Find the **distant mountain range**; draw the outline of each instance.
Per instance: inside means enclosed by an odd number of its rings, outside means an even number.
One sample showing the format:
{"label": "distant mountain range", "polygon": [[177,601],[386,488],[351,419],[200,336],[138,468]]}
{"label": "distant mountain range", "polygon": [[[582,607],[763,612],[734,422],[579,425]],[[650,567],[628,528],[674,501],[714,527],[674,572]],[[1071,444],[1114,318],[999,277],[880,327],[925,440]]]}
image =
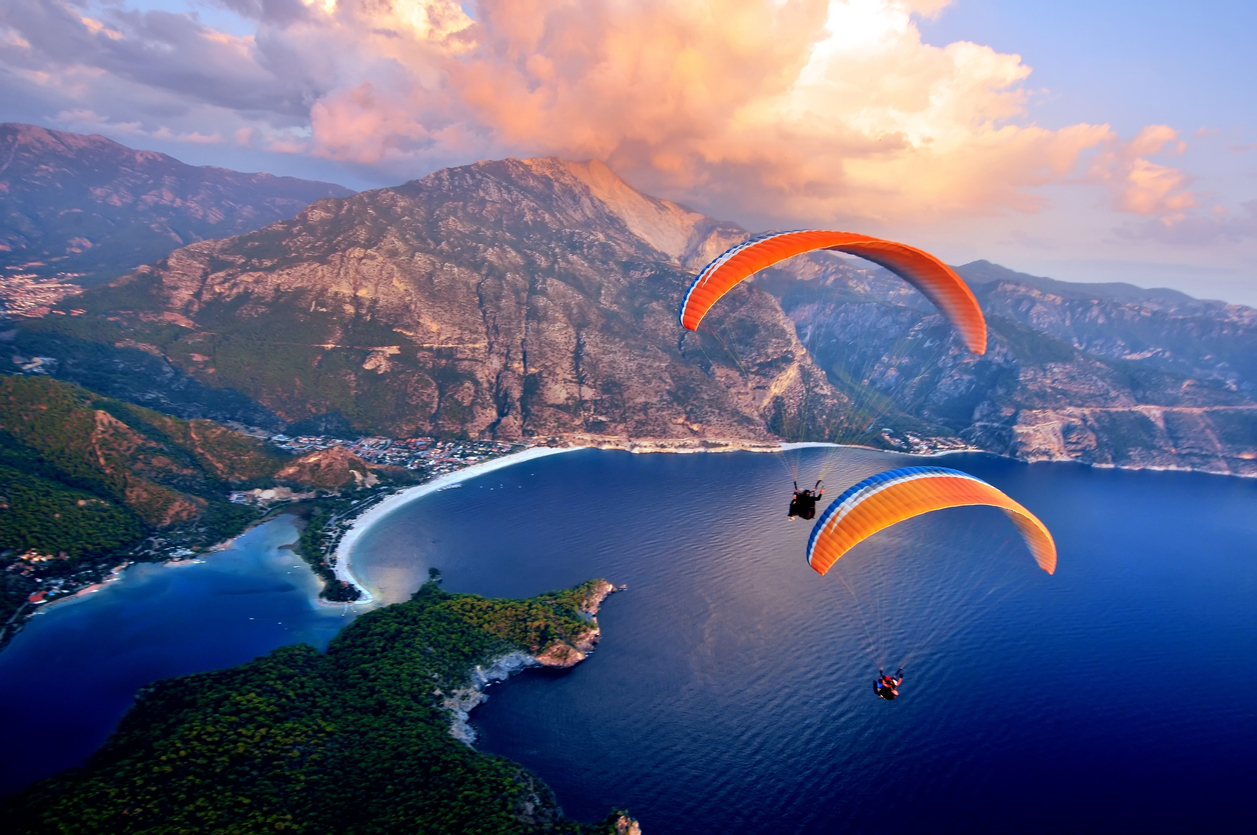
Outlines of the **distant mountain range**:
{"label": "distant mountain range", "polygon": [[87,136],[16,123],[0,123],[0,275],[26,274],[41,278],[59,277],[87,286],[109,281],[193,242],[243,233],[292,215],[319,198],[348,196],[354,192],[337,185],[266,174],[247,174],[214,167],[192,167],[162,153],[134,150],[100,136]]}
{"label": "distant mountain range", "polygon": [[[1027,460],[1074,460],[1103,465],[1197,469],[1225,473],[1257,474],[1257,309],[1192,298],[1172,290],[1145,290],[1126,284],[1074,284],[1017,273],[981,260],[956,268],[973,289],[985,313],[991,338],[988,354],[978,358],[962,351],[944,321],[918,294],[882,270],[870,270],[830,257],[813,255],[783,271],[771,271],[761,283],[779,297],[817,363],[834,379],[854,368],[861,372],[849,385],[881,391],[902,413],[926,421],[935,432],[954,432],[977,447]],[[941,350],[925,347],[930,343],[950,343]],[[903,347],[914,339],[920,348]]]}
{"label": "distant mountain range", "polygon": [[233,238],[195,243],[72,302],[83,313],[31,320],[7,335],[19,367],[52,373],[93,389],[185,417],[229,418],[274,429],[296,422],[346,432],[460,434],[618,444],[630,439],[767,440],[775,437],[851,440],[908,448],[916,437],[954,438],[1020,458],[1257,474],[1257,310],[1122,284],[1081,285],[1022,275],[982,261],[960,267],[987,312],[992,346],[984,357],[969,356],[925,298],[878,268],[826,254],[795,260],[756,279],[722,301],[709,333],[684,334],[674,320],[677,303],[696,269],[748,232],[634,190],[600,164],[541,159],[486,162],[440,171],[402,186],[317,202],[292,218]]}

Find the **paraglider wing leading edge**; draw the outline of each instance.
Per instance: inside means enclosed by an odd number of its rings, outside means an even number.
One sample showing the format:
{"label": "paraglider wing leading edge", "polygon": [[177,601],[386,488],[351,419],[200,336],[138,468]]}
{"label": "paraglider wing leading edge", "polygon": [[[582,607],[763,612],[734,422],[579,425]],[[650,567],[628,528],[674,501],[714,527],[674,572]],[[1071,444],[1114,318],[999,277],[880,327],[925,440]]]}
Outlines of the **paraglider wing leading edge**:
{"label": "paraglider wing leading edge", "polygon": [[845,554],[858,543],[878,532],[910,518],[937,510],[966,506],[993,506],[1005,511],[1016,525],[1039,566],[1051,575],[1056,568],[1056,548],[1050,532],[1041,521],[1018,503],[990,484],[960,471],[936,467],[908,467],[889,471],[870,477],[848,489],[827,508],[815,525],[808,543],[807,560],[812,569],[823,575]]}
{"label": "paraglider wing leading edge", "polygon": [[821,250],[845,252],[876,263],[907,281],[925,295],[954,325],[971,353],[984,355],[987,345],[985,320],[974,295],[964,282],[951,268],[929,253],[904,244],[859,234],[835,231],[802,230],[773,233],[756,237],[732,247],[705,267],[688,290],[679,312],[680,325],[695,331],[711,307],[735,286],[758,271],[796,255]]}

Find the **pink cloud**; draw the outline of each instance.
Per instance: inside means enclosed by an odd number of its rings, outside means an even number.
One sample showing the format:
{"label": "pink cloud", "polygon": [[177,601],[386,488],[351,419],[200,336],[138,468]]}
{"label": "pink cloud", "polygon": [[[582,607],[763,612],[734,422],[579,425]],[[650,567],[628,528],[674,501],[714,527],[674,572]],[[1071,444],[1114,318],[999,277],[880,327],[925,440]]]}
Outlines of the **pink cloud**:
{"label": "pink cloud", "polygon": [[947,223],[958,217],[1044,210],[1044,185],[1100,182],[1110,188],[1116,210],[1175,224],[1198,203],[1186,173],[1152,158],[1182,151],[1184,144],[1168,126],[1149,126],[1125,143],[1105,124],[1041,127],[1028,114],[1030,68],[1018,56],[966,41],[937,46],[923,42],[917,20],[939,13],[948,0],[714,0],[704,4],[648,0],[480,0],[468,15],[457,0],[302,0],[304,5],[253,0],[221,0],[256,23],[254,36],[218,33],[190,16],[102,7],[88,17],[67,0],[9,0],[0,20],[12,35],[0,45],[0,63],[15,78],[44,73],[69,112],[91,110],[107,123],[192,142],[231,140],[239,146],[330,158],[402,179],[445,165],[489,157],[550,155],[602,159],[640,188],[761,225]]}
{"label": "pink cloud", "polygon": [[1113,187],[1115,207],[1121,211],[1158,219],[1164,225],[1172,225],[1185,220],[1187,211],[1199,205],[1197,196],[1188,189],[1190,177],[1178,169],[1152,162],[1147,157],[1162,154],[1183,154],[1187,148],[1175,129],[1164,125],[1147,126],[1129,142],[1112,141],[1106,150],[1096,158],[1091,167],[1090,176]]}
{"label": "pink cloud", "polygon": [[1074,125],[1055,131],[1026,120],[1024,81],[1031,71],[1018,57],[965,41],[939,47],[923,43],[913,14],[934,14],[946,3],[852,0],[847,2],[730,0],[717,4],[544,0],[482,0],[472,18],[459,19],[443,3],[412,26],[394,8],[342,3],[330,13],[331,26],[352,29],[359,69],[370,78],[334,89],[311,109],[318,152],[367,165],[421,166],[424,162],[459,156],[547,155],[603,159],[639,186],[702,206],[786,221],[806,217],[817,223],[843,218],[934,218],[1008,210],[1037,211],[1044,202],[1032,189],[1069,178],[1084,152],[1112,141],[1106,125]]}

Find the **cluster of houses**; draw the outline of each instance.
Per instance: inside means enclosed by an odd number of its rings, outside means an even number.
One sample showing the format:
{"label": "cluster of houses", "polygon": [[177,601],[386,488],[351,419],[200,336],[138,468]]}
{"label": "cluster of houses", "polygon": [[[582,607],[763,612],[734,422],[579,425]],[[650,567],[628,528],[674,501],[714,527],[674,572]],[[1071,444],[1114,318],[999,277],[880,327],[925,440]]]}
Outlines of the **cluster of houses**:
{"label": "cluster of houses", "polygon": [[514,448],[511,443],[483,440],[440,440],[430,437],[420,437],[401,439],[374,437],[351,440],[319,435],[292,436],[278,434],[271,437],[270,441],[279,448],[298,454],[335,447],[342,447],[369,462],[407,468],[412,470],[425,469],[433,476],[452,471],[486,459],[508,453]]}
{"label": "cluster of houses", "polygon": [[922,437],[914,432],[908,431],[897,433],[889,428],[883,428],[880,434],[882,438],[891,448],[919,454],[943,452],[972,450],[975,448],[959,438],[935,437]]}
{"label": "cluster of houses", "polygon": [[[68,281],[40,278],[31,272],[12,275],[0,275],[0,312],[12,316],[35,318],[46,316],[53,311],[53,307],[65,298],[82,292],[82,288]],[[79,309],[71,310],[70,315],[81,315],[86,311]]]}

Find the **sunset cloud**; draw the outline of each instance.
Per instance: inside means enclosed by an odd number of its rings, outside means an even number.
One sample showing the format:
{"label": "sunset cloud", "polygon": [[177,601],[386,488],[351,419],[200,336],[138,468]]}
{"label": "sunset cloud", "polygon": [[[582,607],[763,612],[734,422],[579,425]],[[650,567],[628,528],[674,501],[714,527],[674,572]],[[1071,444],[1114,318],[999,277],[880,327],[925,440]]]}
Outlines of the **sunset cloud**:
{"label": "sunset cloud", "polygon": [[1197,197],[1188,190],[1189,178],[1185,173],[1172,167],[1152,162],[1146,157],[1167,154],[1181,155],[1187,148],[1175,130],[1164,124],[1145,128],[1129,142],[1111,142],[1104,152],[1097,156],[1091,168],[1092,176],[1114,187],[1116,208],[1122,211],[1157,219],[1167,227],[1186,220],[1188,211],[1198,205]]}
{"label": "sunset cloud", "polygon": [[191,13],[137,12],[104,2],[81,5],[63,0],[8,0],[0,14],[0,62],[71,112],[89,110],[151,136],[208,142],[230,137],[240,146],[329,158],[399,180],[445,165],[492,157],[548,155],[602,159],[637,186],[719,215],[762,225],[936,223],[958,217],[1042,211],[1046,202],[1041,186],[1098,183],[1110,189],[1113,209],[1174,225],[1198,203],[1186,173],[1154,159],[1182,150],[1176,131],[1153,125],[1125,142],[1105,123],[1046,128],[1028,118],[1030,68],[1017,56],[963,40],[938,47],[923,41],[917,20],[940,13],[947,0],[731,0],[692,4],[666,0],[482,0],[473,6],[445,0],[218,0],[219,6],[247,22],[251,35],[216,30]]}
{"label": "sunset cloud", "polygon": [[1106,125],[1077,125],[1053,131],[1025,122],[1027,68],[1018,57],[965,41],[942,47],[925,44],[912,15],[937,13],[943,3],[854,0],[843,2],[734,0],[712,5],[597,0],[577,5],[560,0],[484,0],[470,18],[448,4],[377,6],[343,2],[327,10],[327,26],[354,30],[360,71],[371,65],[369,81],[333,90],[312,108],[313,151],[366,164],[421,165],[471,151],[476,156],[552,154],[569,158],[600,158],[641,187],[712,209],[722,206],[769,221],[934,218],[960,213],[1037,210],[1043,202],[1031,189],[1068,178],[1084,153],[1113,139]]}

